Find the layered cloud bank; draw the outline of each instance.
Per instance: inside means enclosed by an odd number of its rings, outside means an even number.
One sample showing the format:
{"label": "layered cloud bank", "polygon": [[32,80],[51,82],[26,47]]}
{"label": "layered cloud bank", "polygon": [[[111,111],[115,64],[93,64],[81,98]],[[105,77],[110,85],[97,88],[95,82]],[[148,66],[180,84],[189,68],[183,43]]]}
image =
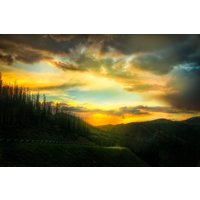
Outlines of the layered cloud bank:
{"label": "layered cloud bank", "polygon": [[7,82],[13,82],[17,81],[19,84],[28,86],[34,91],[39,91],[42,93],[46,93],[49,101],[55,101],[63,104],[64,109],[74,112],[82,116],[90,123],[97,125],[111,123],[124,123],[132,121],[140,121],[162,117],[174,119],[181,119],[199,114],[200,108],[200,39],[199,35],[0,35],[0,68]]}

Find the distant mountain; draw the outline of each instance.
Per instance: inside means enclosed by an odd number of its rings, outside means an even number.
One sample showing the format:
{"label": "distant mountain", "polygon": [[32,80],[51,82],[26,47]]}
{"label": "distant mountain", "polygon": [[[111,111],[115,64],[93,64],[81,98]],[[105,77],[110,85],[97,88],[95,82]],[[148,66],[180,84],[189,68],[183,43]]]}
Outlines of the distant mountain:
{"label": "distant mountain", "polygon": [[150,120],[152,121],[137,122],[131,122],[126,124],[122,123],[124,124],[120,124],[112,125],[114,124],[109,124],[98,126],[97,127],[103,130],[111,129],[115,127],[126,126],[135,125],[135,124],[150,123],[165,123],[172,122],[172,121],[168,119],[160,118],[161,119]]}
{"label": "distant mountain", "polygon": [[188,124],[199,125],[200,125],[200,116],[196,116],[198,117],[193,117],[183,121],[184,122]]}
{"label": "distant mountain", "polygon": [[168,119],[162,118],[159,119],[151,120],[152,121],[147,121],[147,122],[160,123],[168,123],[173,121]]}
{"label": "distant mountain", "polygon": [[103,126],[99,127],[102,131],[106,131],[109,136],[118,140],[119,145],[128,147],[140,157],[151,165],[154,166],[196,166],[200,159],[200,122],[200,117],[195,117],[182,121],[173,121],[165,119],[160,119],[144,122],[135,122],[126,124],[110,125]]}

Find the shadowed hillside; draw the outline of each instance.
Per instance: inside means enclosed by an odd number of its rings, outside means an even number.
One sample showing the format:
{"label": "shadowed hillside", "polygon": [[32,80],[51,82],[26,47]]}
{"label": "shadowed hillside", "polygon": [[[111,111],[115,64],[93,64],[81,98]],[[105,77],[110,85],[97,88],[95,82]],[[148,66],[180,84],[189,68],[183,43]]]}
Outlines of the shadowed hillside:
{"label": "shadowed hillside", "polygon": [[63,113],[59,105],[60,104],[53,105],[49,102],[46,102],[46,98],[44,94],[42,101],[39,94],[33,94],[26,88],[15,85],[11,85],[3,83],[0,73],[0,138],[23,138],[42,139],[51,138],[58,139],[75,138],[80,135],[84,135],[89,132],[89,128],[87,124],[78,117],[73,114],[69,112]]}
{"label": "shadowed hillside", "polygon": [[154,166],[195,166],[199,163],[200,159],[200,122],[200,117],[196,117],[180,122],[167,120],[165,119],[161,119],[150,121],[125,124],[115,125],[109,125],[98,127],[101,129],[108,132],[108,134],[111,134],[113,138],[118,138],[119,145],[128,147],[147,162]]}

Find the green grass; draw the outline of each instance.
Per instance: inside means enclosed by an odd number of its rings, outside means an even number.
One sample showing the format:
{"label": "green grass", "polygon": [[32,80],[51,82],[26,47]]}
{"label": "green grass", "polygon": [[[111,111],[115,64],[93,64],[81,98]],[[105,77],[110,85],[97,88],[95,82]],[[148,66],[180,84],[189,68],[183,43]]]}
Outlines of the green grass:
{"label": "green grass", "polygon": [[26,143],[18,144],[13,144],[7,143],[5,144],[0,144],[0,166],[33,166],[50,166],[54,167],[59,166],[59,167],[72,166],[78,167],[87,166],[107,167],[108,166],[149,166],[126,147],[103,147],[95,146],[64,144],[30,144]]}

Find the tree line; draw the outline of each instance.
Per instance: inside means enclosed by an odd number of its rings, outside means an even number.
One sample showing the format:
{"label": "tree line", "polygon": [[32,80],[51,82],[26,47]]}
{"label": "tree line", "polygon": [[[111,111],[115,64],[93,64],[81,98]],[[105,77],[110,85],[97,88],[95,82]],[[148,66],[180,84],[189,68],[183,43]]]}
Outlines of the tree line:
{"label": "tree line", "polygon": [[89,127],[87,123],[82,120],[74,114],[70,112],[63,112],[58,103],[54,105],[50,102],[46,102],[46,96],[44,95],[41,96],[39,93],[33,94],[28,88],[19,86],[16,84],[13,85],[4,83],[2,79],[2,75],[0,72],[0,133],[1,135],[5,133],[5,131],[12,130],[12,131],[19,130],[23,130],[32,129],[40,131],[41,130],[45,130],[45,132],[54,132],[63,136],[71,134],[75,135],[78,134],[84,134],[89,132]]}

